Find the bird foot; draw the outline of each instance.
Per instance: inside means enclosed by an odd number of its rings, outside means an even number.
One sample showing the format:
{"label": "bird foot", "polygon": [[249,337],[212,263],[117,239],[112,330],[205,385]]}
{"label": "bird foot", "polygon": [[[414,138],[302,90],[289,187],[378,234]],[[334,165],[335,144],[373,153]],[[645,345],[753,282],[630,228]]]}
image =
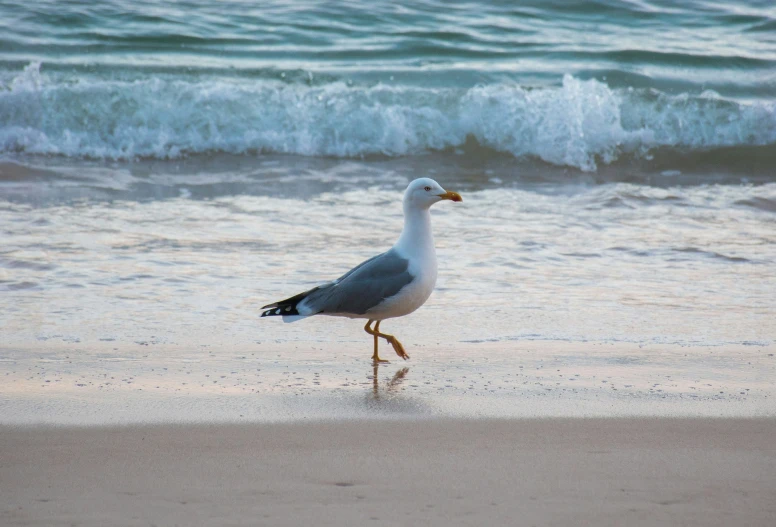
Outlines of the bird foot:
{"label": "bird foot", "polygon": [[372,359],[374,364],[388,364],[391,362],[388,360],[382,359],[377,356],[373,356]]}
{"label": "bird foot", "polygon": [[410,357],[406,352],[401,343],[397,339],[393,338],[390,342],[398,356],[405,360],[409,359]]}

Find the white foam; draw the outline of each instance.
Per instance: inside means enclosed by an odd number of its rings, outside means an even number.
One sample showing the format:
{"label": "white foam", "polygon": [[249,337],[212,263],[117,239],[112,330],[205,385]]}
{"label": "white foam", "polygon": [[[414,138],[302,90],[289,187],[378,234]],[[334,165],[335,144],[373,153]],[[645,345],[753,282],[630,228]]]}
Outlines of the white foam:
{"label": "white foam", "polygon": [[41,74],[40,63],[32,63],[0,89],[0,151],[115,159],[146,157],[169,159],[192,153],[216,152],[241,153],[273,152],[314,156],[355,157],[376,154],[395,156],[462,146],[470,136],[486,147],[517,156],[534,156],[554,164],[593,170],[627,152],[643,153],[657,146],[708,148],[743,145],[762,145],[776,142],[776,103],[767,101],[745,104],[706,94],[670,96],[653,91],[625,90],[617,91],[596,80],[582,81],[566,75],[560,87],[532,89],[510,84],[445,89],[404,86],[354,86],[339,82],[316,86],[263,79],[183,78],[153,78],[131,81],[87,78],[69,79]]}

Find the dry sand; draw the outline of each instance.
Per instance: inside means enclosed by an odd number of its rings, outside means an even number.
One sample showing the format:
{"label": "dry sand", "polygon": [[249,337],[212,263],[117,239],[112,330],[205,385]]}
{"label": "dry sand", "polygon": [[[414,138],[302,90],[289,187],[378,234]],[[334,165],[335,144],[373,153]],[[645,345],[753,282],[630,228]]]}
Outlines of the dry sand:
{"label": "dry sand", "polygon": [[165,425],[104,428],[1,427],[0,437],[0,525],[156,526],[235,525],[597,525],[776,526],[776,419],[658,419],[396,420],[237,425]]}

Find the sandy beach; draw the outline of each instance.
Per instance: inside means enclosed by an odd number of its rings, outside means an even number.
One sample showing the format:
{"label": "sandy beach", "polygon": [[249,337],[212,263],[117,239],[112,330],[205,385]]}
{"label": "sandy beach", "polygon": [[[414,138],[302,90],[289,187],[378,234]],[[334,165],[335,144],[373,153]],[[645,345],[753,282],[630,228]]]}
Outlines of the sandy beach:
{"label": "sandy beach", "polygon": [[772,526],[776,520],[776,422],[772,419],[592,419],[336,421],[308,423],[247,425],[177,425],[77,428],[28,427],[0,429],[0,524],[14,526],[316,525],[593,525]]}
{"label": "sandy beach", "polygon": [[0,349],[0,526],[332,525],[593,525],[772,526],[776,515],[776,428],[772,346],[704,347],[546,342],[426,344],[413,347],[414,359],[373,367],[357,342],[219,346],[215,341],[202,350],[150,343],[138,357],[126,342],[99,346],[49,342],[42,349]]}
{"label": "sandy beach", "polygon": [[[452,525],[757,527],[776,527],[776,57],[776,10],[767,2],[439,2],[180,2],[103,0],[99,2],[0,2],[0,477],[0,527]],[[404,344],[406,362],[383,340],[379,365],[364,321],[326,314],[367,316]],[[325,284],[316,302],[282,302]],[[348,281],[335,279],[380,253]]]}

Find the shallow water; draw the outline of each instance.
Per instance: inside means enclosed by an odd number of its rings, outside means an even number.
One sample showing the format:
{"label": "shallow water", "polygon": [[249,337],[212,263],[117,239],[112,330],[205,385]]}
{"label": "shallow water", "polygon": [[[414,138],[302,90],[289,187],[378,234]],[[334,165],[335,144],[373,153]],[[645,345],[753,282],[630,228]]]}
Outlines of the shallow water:
{"label": "shallow water", "polygon": [[[291,326],[256,319],[262,305],[337,276],[374,253],[389,248],[401,229],[401,191],[414,172],[437,176],[446,187],[463,191],[465,202],[437,204],[433,212],[440,267],[438,289],[423,311],[395,324],[415,340],[438,339],[422,329],[429,324],[445,327],[446,341],[543,339],[681,343],[711,345],[772,342],[776,334],[774,283],[776,276],[776,184],[655,186],[628,182],[524,185],[508,173],[493,173],[484,184],[475,181],[481,172],[460,170],[454,177],[434,173],[433,164],[415,166],[411,158],[387,171],[379,164],[326,162],[302,175],[289,174],[293,162],[258,162],[249,169],[223,168],[221,173],[167,174],[157,165],[150,175],[132,174],[136,166],[79,168],[77,179],[56,168],[41,180],[27,173],[7,184],[9,197],[0,208],[4,237],[0,281],[7,308],[2,315],[6,343],[30,343],[42,338],[62,338],[86,342],[106,338],[187,343],[205,339],[217,328],[243,342],[319,338],[333,326],[340,335],[353,335],[354,323],[310,320]],[[50,198],[73,186],[82,197],[51,202]]]}

